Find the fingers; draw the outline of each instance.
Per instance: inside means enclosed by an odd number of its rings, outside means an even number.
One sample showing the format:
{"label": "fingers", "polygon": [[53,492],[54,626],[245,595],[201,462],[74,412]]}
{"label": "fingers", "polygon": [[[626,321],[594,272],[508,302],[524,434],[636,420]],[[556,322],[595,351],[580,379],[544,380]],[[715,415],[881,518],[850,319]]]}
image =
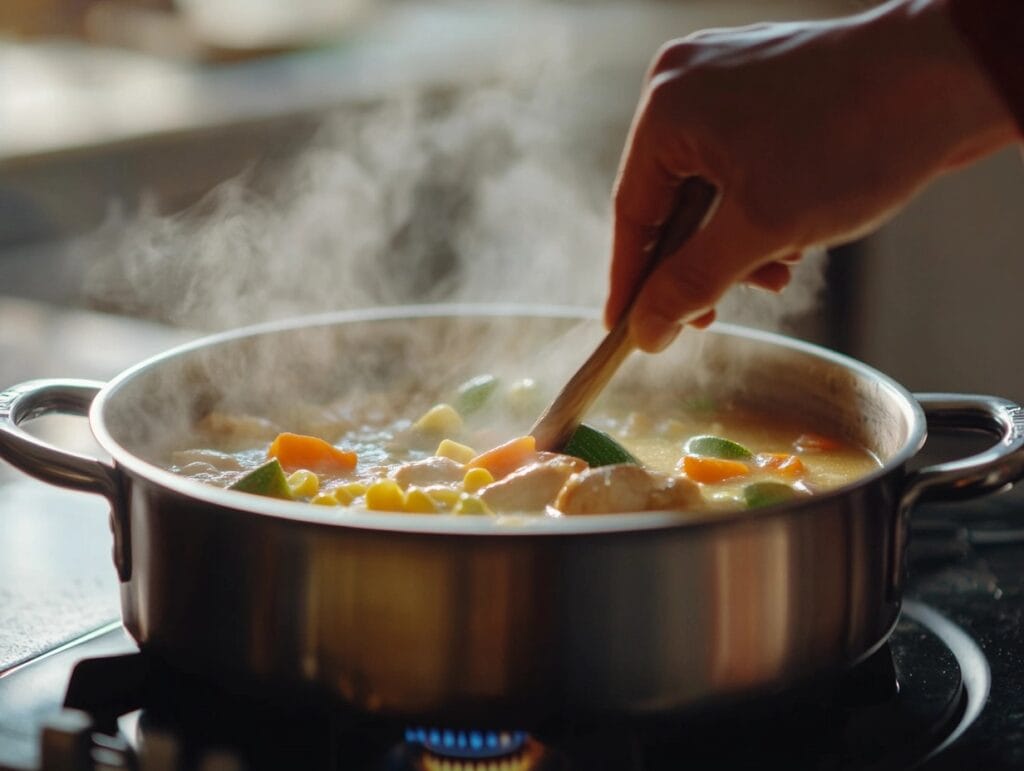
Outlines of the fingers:
{"label": "fingers", "polygon": [[719,281],[715,275],[713,265],[715,257],[710,253],[706,229],[697,234],[677,252],[665,258],[646,281],[638,296],[631,313],[630,326],[632,337],[640,349],[651,353],[660,351],[672,341],[681,327],[681,323],[699,319],[710,311],[723,290],[719,288]]}
{"label": "fingers", "polygon": [[716,311],[713,309],[689,322],[690,325],[698,329],[705,329],[713,323],[716,317]]}
{"label": "fingers", "polygon": [[743,279],[744,283],[773,292],[780,292],[791,280],[791,270],[785,261],[771,262],[756,269]]}
{"label": "fingers", "polygon": [[704,228],[674,253],[666,257],[645,282],[632,309],[630,323],[632,337],[639,348],[652,353],[661,350],[671,342],[683,324],[705,326],[713,321],[713,307],[731,285],[749,275],[781,290],[789,278],[789,268],[776,260],[751,273],[749,269],[753,256],[758,254],[756,239],[747,236],[747,230],[740,225],[740,218],[731,214],[729,206],[723,204]]}
{"label": "fingers", "polygon": [[[674,141],[662,142],[654,138],[649,114],[642,113],[627,144],[614,195],[614,221],[610,283],[611,288],[605,308],[605,324],[610,327],[617,321],[631,300],[639,280],[646,271],[651,251],[663,224],[675,205],[677,189],[683,179],[688,176],[686,154]],[[672,144],[672,153],[666,153],[666,146]]]}

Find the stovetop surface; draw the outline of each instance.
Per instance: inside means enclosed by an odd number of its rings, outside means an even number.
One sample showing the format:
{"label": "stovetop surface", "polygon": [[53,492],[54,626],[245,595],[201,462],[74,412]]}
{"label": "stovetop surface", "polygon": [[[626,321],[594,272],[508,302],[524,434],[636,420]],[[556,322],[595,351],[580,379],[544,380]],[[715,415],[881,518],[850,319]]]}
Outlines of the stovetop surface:
{"label": "stovetop surface", "polygon": [[[924,506],[915,512],[904,617],[888,644],[865,664],[853,670],[839,690],[818,701],[819,695],[805,693],[780,701],[763,711],[756,708],[731,715],[727,720],[639,729],[623,725],[528,739],[527,749],[544,739],[543,764],[493,766],[497,769],[675,769],[684,756],[694,768],[714,763],[724,768],[763,767],[766,762],[783,763],[789,769],[882,769],[920,767],[930,771],[984,767],[993,771],[1024,768],[1024,495],[1017,491],[970,504]],[[69,690],[73,666],[81,660],[133,653],[137,648],[116,623],[11,670],[0,679],[0,769],[44,769],[40,736],[43,725],[60,728],[74,713],[59,713],[66,697],[73,706],[93,707],[92,701],[123,703],[116,711],[124,711],[105,751],[110,769],[116,757],[133,758],[143,742],[149,754],[166,747],[169,735],[180,765],[152,767],[284,768],[298,758],[300,765],[292,767],[365,769],[458,768],[456,763],[426,764],[421,739],[428,738],[432,726],[417,727],[336,718],[274,705],[268,712],[247,707],[168,708],[166,697],[139,712],[133,702],[132,679],[151,675],[151,664],[138,654],[115,661],[117,675],[104,679],[102,660],[91,678],[77,675]],[[224,755],[221,745],[248,745],[241,753]],[[332,741],[322,747],[308,737],[331,735]],[[181,713],[197,714],[198,720],[182,726]],[[88,684],[100,673],[99,682],[115,683],[109,689]]]}

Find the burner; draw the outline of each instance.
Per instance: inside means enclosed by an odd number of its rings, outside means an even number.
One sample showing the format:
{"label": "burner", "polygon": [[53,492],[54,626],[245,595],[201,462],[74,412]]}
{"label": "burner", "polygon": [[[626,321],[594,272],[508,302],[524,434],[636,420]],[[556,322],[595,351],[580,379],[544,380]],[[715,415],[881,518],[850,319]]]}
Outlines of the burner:
{"label": "burner", "polygon": [[[697,718],[667,716],[655,721],[567,726],[541,734],[431,727],[404,728],[385,719],[341,713],[305,701],[227,693],[221,686],[173,671],[147,654],[108,655],[125,650],[124,642],[100,648],[101,657],[80,660],[71,678],[46,668],[72,656],[69,650],[0,678],[0,706],[32,698],[47,681],[68,683],[64,711],[53,714],[58,702],[37,713],[50,717],[33,732],[15,733],[0,725],[0,771],[9,767],[51,770],[99,768],[193,770],[224,766],[250,771],[285,768],[370,771],[565,771],[600,769],[620,771],[667,771],[681,766],[730,768],[766,766],[828,771],[886,771],[916,766],[940,753],[938,768],[951,745],[979,715],[989,693],[989,666],[977,644],[961,629],[929,606],[907,601],[903,617],[888,644],[864,662],[837,678]],[[8,767],[4,753],[13,748],[21,755]],[[102,639],[81,646],[88,655]]]}
{"label": "burner", "polygon": [[427,728],[417,728],[406,729],[405,742],[410,766],[423,771],[533,771],[538,768],[543,751],[542,747],[524,731],[503,731]]}

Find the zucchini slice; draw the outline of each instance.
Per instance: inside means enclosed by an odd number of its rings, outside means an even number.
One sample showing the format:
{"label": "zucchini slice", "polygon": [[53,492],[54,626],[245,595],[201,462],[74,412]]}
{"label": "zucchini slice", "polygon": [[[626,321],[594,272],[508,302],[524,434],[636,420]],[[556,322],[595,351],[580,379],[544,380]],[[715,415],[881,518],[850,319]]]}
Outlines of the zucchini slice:
{"label": "zucchini slice", "polygon": [[637,465],[642,465],[638,459],[608,434],[585,424],[581,424],[572,435],[562,450],[566,454],[577,457],[585,461],[592,467],[597,467],[625,463]]}
{"label": "zucchini slice", "polygon": [[744,500],[748,508],[754,508],[772,505],[793,499],[797,494],[796,490],[786,484],[775,482],[758,482],[746,486],[743,491]]}
{"label": "zucchini slice", "polygon": [[288,484],[286,475],[277,458],[272,458],[260,466],[245,474],[230,485],[229,489],[270,497],[292,500],[294,497]]}
{"label": "zucchini slice", "polygon": [[463,415],[468,415],[478,411],[483,408],[497,389],[499,384],[499,379],[492,374],[481,374],[466,381],[457,388],[454,407]]}
{"label": "zucchini slice", "polygon": [[685,449],[688,454],[732,460],[748,460],[753,458],[751,451],[734,441],[722,437],[711,435],[702,435],[690,439],[686,444]]}

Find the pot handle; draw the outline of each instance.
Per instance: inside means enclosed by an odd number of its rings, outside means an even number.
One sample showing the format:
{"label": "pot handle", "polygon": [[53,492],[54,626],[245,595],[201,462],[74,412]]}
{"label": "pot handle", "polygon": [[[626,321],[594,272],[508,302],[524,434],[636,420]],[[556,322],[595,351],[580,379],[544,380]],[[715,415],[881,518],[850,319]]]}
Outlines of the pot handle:
{"label": "pot handle", "polygon": [[914,395],[924,410],[929,429],[942,428],[983,431],[997,437],[997,442],[987,450],[963,459],[932,465],[910,473],[906,480],[901,502],[904,511],[918,503],[936,500],[952,501],[978,497],[1010,487],[1024,476],[1024,409],[1013,402],[993,396],[924,393]]}
{"label": "pot handle", "polygon": [[20,423],[48,414],[57,413],[84,416],[88,414],[91,403],[104,384],[96,381],[66,379],[62,380],[35,380],[13,386],[0,393],[0,458],[30,475],[45,482],[71,489],[103,495],[111,503],[111,527],[114,537],[113,557],[121,580],[126,581],[130,575],[130,565],[125,508],[122,504],[122,483],[120,473],[112,466],[94,458],[60,449],[41,440],[22,429]]}

